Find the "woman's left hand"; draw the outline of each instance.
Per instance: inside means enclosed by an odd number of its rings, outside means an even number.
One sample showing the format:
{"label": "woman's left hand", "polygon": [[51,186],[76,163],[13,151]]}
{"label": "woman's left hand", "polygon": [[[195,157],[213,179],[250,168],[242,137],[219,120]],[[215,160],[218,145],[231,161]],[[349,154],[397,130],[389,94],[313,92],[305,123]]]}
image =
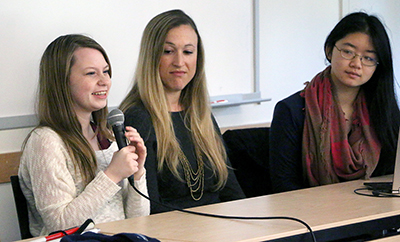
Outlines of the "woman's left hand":
{"label": "woman's left hand", "polygon": [[126,126],[126,130],[125,135],[128,140],[130,145],[134,146],[136,149],[135,153],[139,156],[137,160],[139,170],[134,174],[134,178],[135,180],[139,180],[141,178],[145,171],[144,165],[146,158],[147,154],[147,150],[143,140],[137,130],[130,126]]}

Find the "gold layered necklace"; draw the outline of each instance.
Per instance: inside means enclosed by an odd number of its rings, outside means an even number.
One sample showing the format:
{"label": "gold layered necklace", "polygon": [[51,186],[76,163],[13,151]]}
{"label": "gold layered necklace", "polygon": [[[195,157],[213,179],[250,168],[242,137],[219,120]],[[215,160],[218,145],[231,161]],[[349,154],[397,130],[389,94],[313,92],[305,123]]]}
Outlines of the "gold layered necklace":
{"label": "gold layered necklace", "polygon": [[[201,199],[203,195],[204,189],[204,166],[203,162],[200,158],[197,163],[198,163],[197,171],[194,171],[191,166],[187,158],[182,151],[181,149],[179,152],[179,161],[181,162],[183,169],[186,182],[190,190],[191,195],[194,200],[197,201]],[[195,193],[198,193],[199,191],[200,193],[196,198]]]}

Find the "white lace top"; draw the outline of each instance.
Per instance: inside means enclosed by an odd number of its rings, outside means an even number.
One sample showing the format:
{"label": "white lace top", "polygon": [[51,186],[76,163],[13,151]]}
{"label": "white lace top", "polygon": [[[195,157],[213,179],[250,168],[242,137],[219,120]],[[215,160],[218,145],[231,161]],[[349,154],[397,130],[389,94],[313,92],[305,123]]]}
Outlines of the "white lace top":
{"label": "white lace top", "polygon": [[[127,218],[149,215],[150,211],[149,201],[136,193],[125,179],[118,184],[109,179],[103,172],[110,162],[114,152],[119,149],[114,141],[107,150],[96,151],[98,166],[97,175],[85,188],[80,172],[76,171],[64,143],[58,134],[51,129],[46,128],[39,128],[32,132],[21,158],[19,173],[21,188],[27,200],[29,213],[31,235],[35,236],[44,235],[54,231],[81,225],[86,219],[91,218],[97,223],[120,220]],[[135,181],[135,187],[147,195],[146,179],[144,174],[139,181]]]}

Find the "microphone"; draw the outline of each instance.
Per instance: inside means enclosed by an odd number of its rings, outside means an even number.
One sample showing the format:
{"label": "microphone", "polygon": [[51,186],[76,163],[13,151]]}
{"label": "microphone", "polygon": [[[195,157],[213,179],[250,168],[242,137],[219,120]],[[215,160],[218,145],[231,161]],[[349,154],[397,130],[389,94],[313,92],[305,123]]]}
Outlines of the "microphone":
{"label": "microphone", "polygon": [[[125,133],[124,120],[124,115],[122,111],[116,108],[109,112],[108,116],[107,117],[108,125],[109,123],[112,127],[117,144],[119,149],[121,149],[127,146],[126,138],[124,134]],[[128,179],[131,185],[133,186],[134,182],[134,175],[131,175]]]}
{"label": "microphone", "polygon": [[107,119],[108,122],[112,127],[117,144],[119,149],[121,149],[126,146],[127,146],[125,134],[124,136],[125,129],[124,131],[124,115],[122,111],[118,109],[114,109],[108,114]]}

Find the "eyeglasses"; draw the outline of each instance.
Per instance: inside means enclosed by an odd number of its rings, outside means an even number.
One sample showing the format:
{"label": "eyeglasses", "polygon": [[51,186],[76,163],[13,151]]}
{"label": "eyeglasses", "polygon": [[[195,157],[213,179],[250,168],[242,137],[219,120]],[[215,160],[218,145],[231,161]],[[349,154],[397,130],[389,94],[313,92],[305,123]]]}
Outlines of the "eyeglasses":
{"label": "eyeglasses", "polygon": [[344,49],[340,49],[335,45],[336,48],[340,51],[341,55],[344,59],[351,60],[355,58],[357,56],[361,57],[360,58],[361,63],[365,66],[375,66],[379,64],[379,63],[376,59],[369,56],[363,56],[359,55],[354,52],[350,50]]}

